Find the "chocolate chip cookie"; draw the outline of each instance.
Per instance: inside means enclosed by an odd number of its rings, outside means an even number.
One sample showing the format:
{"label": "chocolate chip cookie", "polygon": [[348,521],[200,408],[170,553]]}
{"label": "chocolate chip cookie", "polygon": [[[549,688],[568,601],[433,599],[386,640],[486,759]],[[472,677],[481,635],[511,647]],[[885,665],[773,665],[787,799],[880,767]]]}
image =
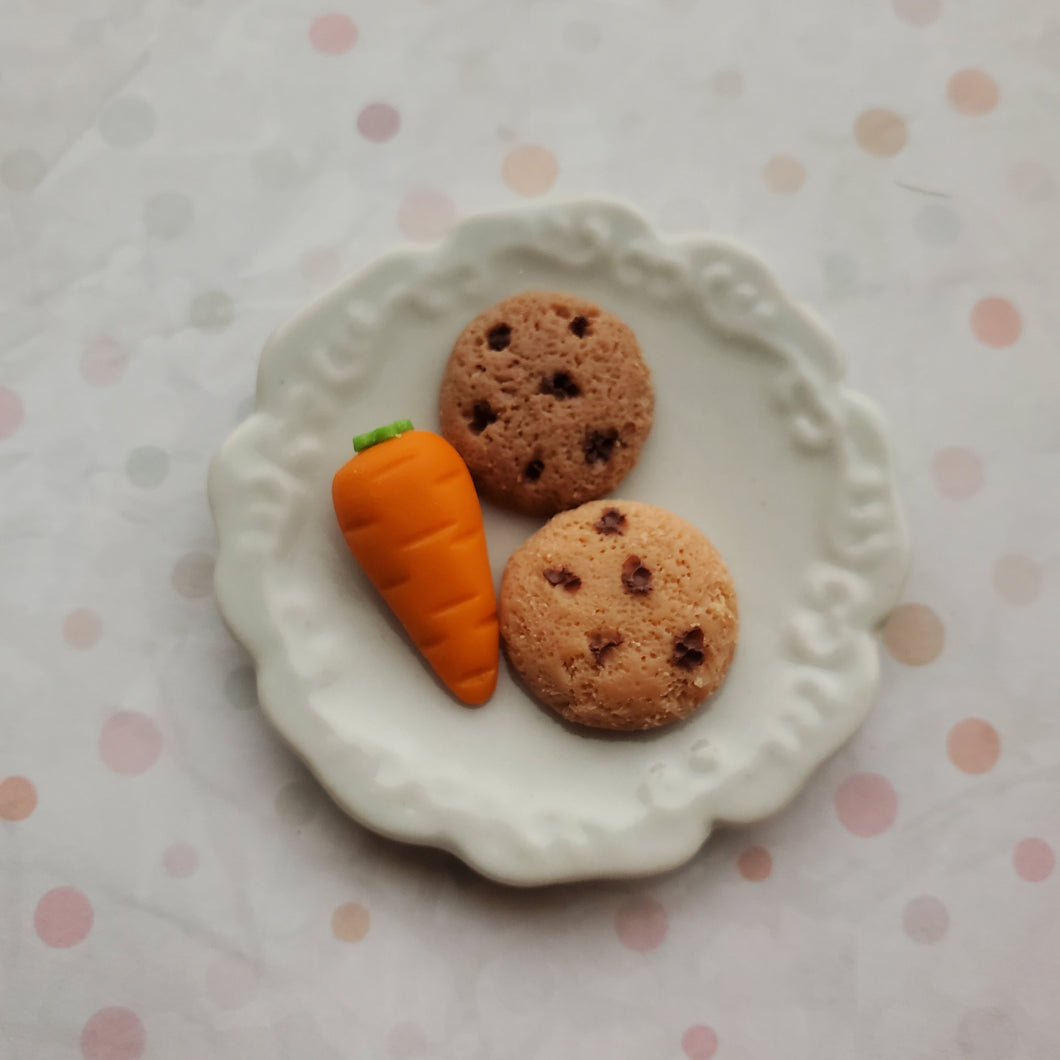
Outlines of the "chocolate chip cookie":
{"label": "chocolate chip cookie", "polygon": [[736,589],[720,555],[704,534],[675,514],[645,503],[603,499],[557,515],[513,553],[504,572],[499,607],[501,634],[510,662],[532,694],[570,722],[617,731],[650,729],[687,717],[723,682],[739,639]]}
{"label": "chocolate chip cookie", "polygon": [[650,375],[633,331],[614,315],[585,300],[564,294],[531,292],[507,299],[477,316],[458,337],[449,359],[440,392],[441,433],[461,453],[483,495],[525,514],[549,515],[608,493],[622,481],[634,465],[651,426],[654,398]]}

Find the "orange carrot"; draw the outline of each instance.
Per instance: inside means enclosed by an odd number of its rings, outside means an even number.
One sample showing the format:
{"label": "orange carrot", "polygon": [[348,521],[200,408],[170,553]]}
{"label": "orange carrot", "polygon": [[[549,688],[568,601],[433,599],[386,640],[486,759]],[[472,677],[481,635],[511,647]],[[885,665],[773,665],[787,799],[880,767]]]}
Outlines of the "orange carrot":
{"label": "orange carrot", "polygon": [[333,482],[333,502],[340,527],[354,556],[441,680],[464,703],[477,706],[491,697],[497,681],[499,644],[495,597],[480,506],[468,469],[455,449],[442,436],[414,429],[406,419],[353,439],[356,455],[336,473]]}

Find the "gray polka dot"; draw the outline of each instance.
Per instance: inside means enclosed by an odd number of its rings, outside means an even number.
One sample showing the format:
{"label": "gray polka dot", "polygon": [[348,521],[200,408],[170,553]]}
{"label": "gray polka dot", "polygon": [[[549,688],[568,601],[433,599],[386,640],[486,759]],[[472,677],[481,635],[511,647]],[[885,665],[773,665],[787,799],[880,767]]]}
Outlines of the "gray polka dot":
{"label": "gray polka dot", "polygon": [[1060,23],[1056,23],[1046,29],[1039,40],[1037,49],[1040,60],[1046,67],[1060,73]]}
{"label": "gray polka dot", "polygon": [[320,806],[320,794],[316,785],[307,780],[296,780],[287,784],[278,791],[275,798],[276,813],[285,823],[296,826],[304,825],[314,816]]}
{"label": "gray polka dot", "polygon": [[100,43],[104,37],[105,24],[102,19],[89,19],[77,23],[71,32],[71,42],[78,47],[91,47]]}
{"label": "gray polka dot", "polygon": [[961,221],[959,215],[950,207],[940,202],[927,202],[918,209],[913,222],[916,233],[926,242],[941,246],[950,246],[958,239],[961,229]]}
{"label": "gray polka dot", "polygon": [[46,166],[44,159],[36,150],[25,148],[10,152],[0,164],[0,178],[9,189],[16,192],[29,192],[37,186],[45,174]]}
{"label": "gray polka dot", "polygon": [[258,703],[255,672],[253,666],[245,665],[230,672],[224,681],[224,693],[231,705],[239,709],[248,709],[256,707]]}
{"label": "gray polka dot", "polygon": [[602,34],[599,25],[592,22],[579,20],[569,23],[564,30],[564,39],[566,44],[573,52],[589,52],[595,50],[601,42]]}
{"label": "gray polka dot", "polygon": [[130,148],[140,145],[150,138],[156,128],[156,119],[154,111],[150,104],[141,98],[129,96],[116,99],[105,108],[99,120],[100,133],[105,141],[111,146],[117,148]]}
{"label": "gray polka dot", "polygon": [[189,309],[189,320],[192,325],[201,330],[211,332],[224,330],[234,319],[234,304],[230,296],[223,291],[213,290],[198,294],[193,300]]}
{"label": "gray polka dot", "polygon": [[146,489],[157,487],[164,481],[169,471],[170,461],[168,454],[158,447],[149,445],[139,447],[131,451],[127,458],[125,468],[128,479],[135,486]]}
{"label": "gray polka dot", "polygon": [[822,264],[823,274],[828,285],[835,293],[847,293],[855,287],[858,281],[858,267],[856,262],[847,255],[835,253],[826,255]]}
{"label": "gray polka dot", "polygon": [[289,188],[297,184],[300,176],[300,168],[294,155],[288,148],[275,147],[260,151],[254,156],[253,163],[254,172],[261,183],[269,187],[279,189]]}
{"label": "gray polka dot", "polygon": [[150,198],[145,204],[143,212],[143,222],[149,234],[161,239],[174,239],[186,233],[192,226],[194,219],[194,207],[190,198],[178,192],[168,191],[158,193]]}
{"label": "gray polka dot", "polygon": [[193,552],[182,556],[174,566],[171,577],[172,586],[182,596],[188,599],[199,599],[209,595],[213,585],[214,556],[204,552]]}

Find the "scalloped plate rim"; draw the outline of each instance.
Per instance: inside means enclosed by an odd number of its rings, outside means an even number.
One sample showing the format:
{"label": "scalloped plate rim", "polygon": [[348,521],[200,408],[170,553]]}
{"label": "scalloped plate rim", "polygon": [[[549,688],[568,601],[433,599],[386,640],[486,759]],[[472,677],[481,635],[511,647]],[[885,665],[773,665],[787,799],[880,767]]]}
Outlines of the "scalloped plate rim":
{"label": "scalloped plate rim", "polygon": [[[377,833],[399,841],[447,850],[487,877],[509,885],[524,886],[604,878],[631,878],[669,871],[687,862],[703,845],[716,826],[734,823],[745,824],[772,815],[790,802],[822,763],[838,751],[862,724],[879,689],[880,671],[874,635],[899,597],[912,560],[908,525],[894,482],[893,452],[884,416],[874,402],[860,392],[844,387],[846,359],[817,313],[788,296],[768,265],[737,239],[697,233],[660,234],[638,209],[616,197],[591,197],[496,209],[476,213],[459,222],[449,234],[430,246],[399,245],[333,285],[277,329],[264,344],[256,377],[255,410],[231,431],[212,458],[208,474],[208,498],[220,539],[214,583],[218,608],[230,632],[249,652],[259,681],[259,700],[268,719],[346,814]],[[475,851],[473,844],[440,826],[390,827],[373,808],[370,790],[358,805],[340,796],[298,737],[292,714],[260,687],[269,649],[269,622],[240,604],[238,590],[228,582],[229,554],[225,546],[221,494],[226,465],[240,442],[253,433],[261,418],[274,415],[267,409],[269,368],[283,353],[287,341],[337,298],[355,291],[369,278],[388,269],[422,269],[433,261],[443,260],[457,231],[504,222],[507,218],[555,211],[600,208],[626,213],[661,244],[717,248],[748,264],[769,285],[771,292],[810,333],[833,369],[822,373],[816,360],[812,365],[841,404],[857,406],[877,430],[886,458],[886,469],[895,497],[896,540],[893,551],[900,556],[900,573],[885,586],[875,585],[876,595],[885,599],[871,611],[872,620],[856,627],[861,644],[871,644],[876,662],[871,691],[862,710],[850,714],[846,734],[824,753],[806,758],[785,793],[760,812],[727,814],[698,818],[698,840],[647,866],[635,861],[599,870],[586,865],[548,868],[535,872],[510,872]]]}

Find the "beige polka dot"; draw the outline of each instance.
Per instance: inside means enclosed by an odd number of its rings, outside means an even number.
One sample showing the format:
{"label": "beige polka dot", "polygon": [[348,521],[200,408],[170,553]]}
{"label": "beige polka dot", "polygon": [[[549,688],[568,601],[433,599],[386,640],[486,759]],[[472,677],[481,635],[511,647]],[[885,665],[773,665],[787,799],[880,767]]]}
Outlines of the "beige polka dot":
{"label": "beige polka dot", "polygon": [[753,882],[761,881],[769,877],[772,871],[772,858],[770,852],[763,846],[753,846],[743,850],[740,854],[737,861],[738,870],[743,878]]}
{"label": "beige polka dot", "polygon": [[745,86],[743,74],[735,69],[726,69],[719,71],[714,77],[713,82],[716,93],[725,98],[734,99],[743,95]]}
{"label": "beige polka dot", "polygon": [[370,923],[370,917],[367,909],[355,902],[350,902],[337,907],[332,914],[331,927],[334,937],[340,941],[352,943],[361,941],[368,934]]}
{"label": "beige polka dot", "polygon": [[1000,559],[995,566],[993,574],[993,582],[995,590],[1001,598],[1009,603],[1017,605],[1025,605],[1034,601],[1039,594],[1041,582],[1041,566],[1025,555],[1011,554]]}
{"label": "beige polka dot", "polygon": [[764,177],[766,185],[770,191],[780,194],[791,194],[798,191],[805,182],[806,174],[804,166],[798,159],[788,156],[775,156],[766,163],[764,170]]}
{"label": "beige polka dot", "polygon": [[204,552],[194,552],[182,556],[176,563],[173,569],[171,579],[174,589],[182,596],[189,599],[197,599],[209,595],[212,589],[214,557]]}
{"label": "beige polka dot", "polygon": [[35,785],[27,778],[19,776],[9,776],[0,781],[0,819],[8,821],[21,821],[30,816],[36,808],[38,799]]}
{"label": "beige polka dot", "polygon": [[82,650],[91,648],[98,642],[102,634],[103,625],[99,615],[88,609],[78,609],[67,615],[63,623],[62,632],[63,638],[69,646]]}
{"label": "beige polka dot", "polygon": [[986,114],[996,107],[999,97],[999,89],[992,77],[983,71],[974,69],[966,69],[958,72],[952,76],[947,85],[947,95],[952,106],[961,114],[975,116]]}
{"label": "beige polka dot", "polygon": [[918,603],[905,603],[894,609],[883,627],[882,636],[885,646],[894,659],[907,665],[925,665],[938,657],[944,647],[945,633],[944,627],[936,612],[926,605]]}
{"label": "beige polka dot", "polygon": [[984,478],[983,466],[978,456],[966,448],[953,446],[942,449],[933,458],[931,468],[936,487],[943,496],[955,500],[964,500],[976,495],[982,487]]}
{"label": "beige polka dot", "polygon": [[867,110],[858,115],[854,125],[854,136],[857,143],[868,153],[880,157],[890,157],[896,155],[906,146],[909,131],[903,118],[892,110],[876,108]]}
{"label": "beige polka dot", "polygon": [[543,194],[551,188],[555,182],[558,174],[558,163],[553,153],[541,146],[534,144],[525,144],[513,148],[505,157],[502,167],[502,177],[507,186],[519,194],[527,196],[535,196]]}

